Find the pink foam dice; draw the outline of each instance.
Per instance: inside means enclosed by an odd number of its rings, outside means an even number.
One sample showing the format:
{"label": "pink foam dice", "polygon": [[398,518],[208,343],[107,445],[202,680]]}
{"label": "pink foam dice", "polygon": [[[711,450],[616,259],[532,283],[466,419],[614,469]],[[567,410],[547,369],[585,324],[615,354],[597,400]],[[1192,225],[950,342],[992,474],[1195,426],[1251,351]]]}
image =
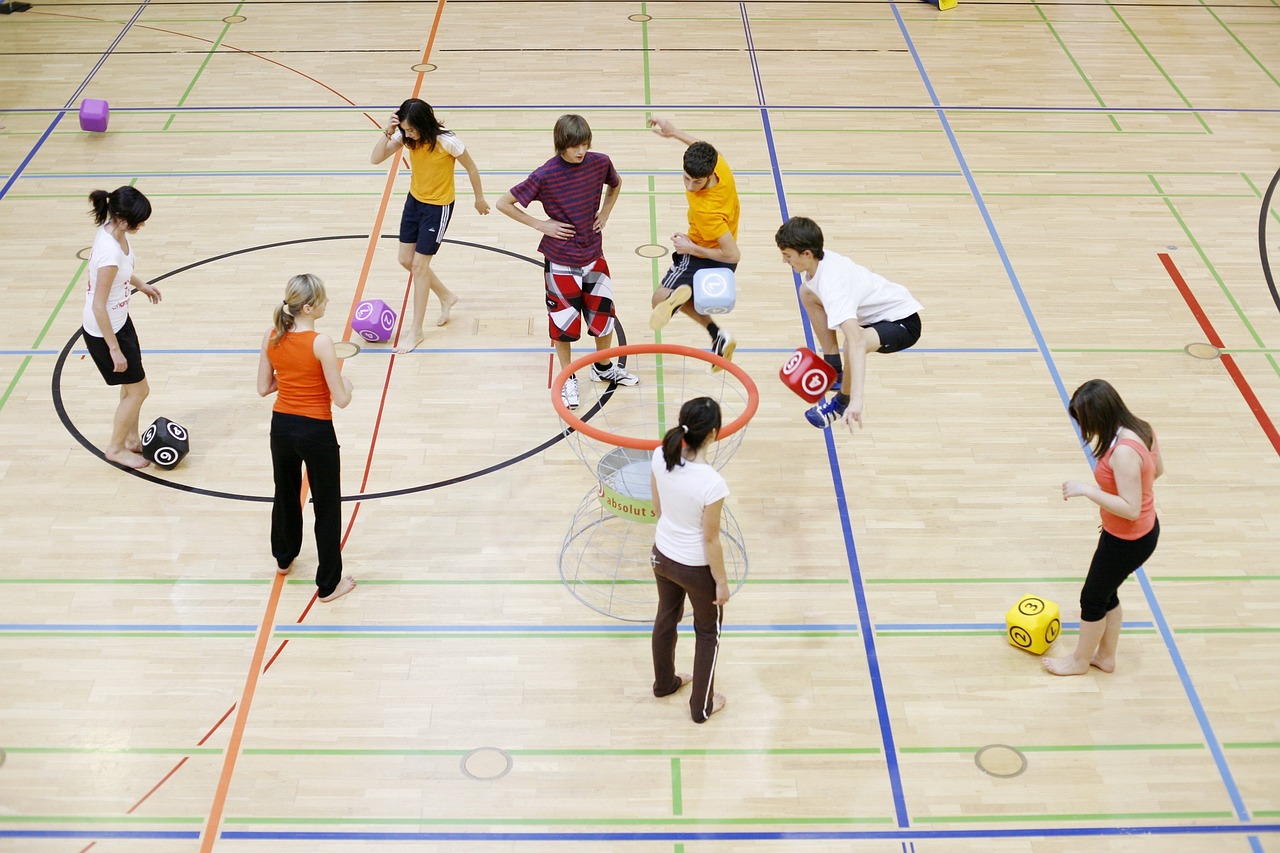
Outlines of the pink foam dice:
{"label": "pink foam dice", "polygon": [[374,299],[360,302],[357,306],[352,320],[352,329],[368,342],[381,342],[389,340],[394,332],[397,318],[396,312],[383,301]]}
{"label": "pink foam dice", "polygon": [[105,100],[87,98],[82,101],[79,111],[79,122],[81,130],[96,132],[104,132],[108,129],[109,105]]}

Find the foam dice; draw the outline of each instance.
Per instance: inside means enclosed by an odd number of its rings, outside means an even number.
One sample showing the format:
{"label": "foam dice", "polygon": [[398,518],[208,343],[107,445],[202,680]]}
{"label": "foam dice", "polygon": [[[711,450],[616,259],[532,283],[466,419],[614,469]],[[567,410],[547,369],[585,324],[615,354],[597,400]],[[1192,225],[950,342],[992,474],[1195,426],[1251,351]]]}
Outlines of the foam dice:
{"label": "foam dice", "polygon": [[1016,647],[1037,654],[1043,654],[1059,636],[1060,631],[1059,606],[1055,603],[1037,596],[1028,594],[1023,596],[1006,614],[1007,635],[1010,643]]}
{"label": "foam dice", "polygon": [[351,328],[367,341],[374,342],[382,342],[391,339],[397,320],[397,314],[383,301],[374,299],[362,301],[356,306]]}
{"label": "foam dice", "polygon": [[807,402],[818,403],[837,378],[839,372],[812,350],[803,347],[796,350],[783,365],[779,372],[779,378],[787,387]]}
{"label": "foam dice", "polygon": [[107,130],[109,114],[109,103],[104,100],[86,98],[82,101],[79,111],[79,125],[82,130],[96,132],[103,132]]}
{"label": "foam dice", "polygon": [[190,448],[188,432],[184,427],[164,417],[159,417],[143,432],[141,453],[144,457],[161,468],[172,469],[188,454]]}
{"label": "foam dice", "polygon": [[736,292],[734,274],[729,268],[703,268],[695,272],[693,280],[693,292],[694,308],[699,314],[708,315],[726,314],[732,310],[736,301]]}

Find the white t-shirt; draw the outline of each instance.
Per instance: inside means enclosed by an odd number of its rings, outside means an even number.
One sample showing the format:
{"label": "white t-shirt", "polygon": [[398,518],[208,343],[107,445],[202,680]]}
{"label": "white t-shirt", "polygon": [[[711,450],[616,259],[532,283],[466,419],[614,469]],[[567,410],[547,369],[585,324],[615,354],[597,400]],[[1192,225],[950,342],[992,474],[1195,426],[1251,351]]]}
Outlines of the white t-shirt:
{"label": "white t-shirt", "polygon": [[804,276],[803,283],[819,297],[827,316],[828,328],[836,330],[848,319],[855,319],[860,326],[868,326],[878,322],[900,320],[922,310],[922,305],[912,297],[907,289],[833,251],[826,250],[813,276]]}
{"label": "white t-shirt", "polygon": [[652,454],[651,467],[657,486],[661,510],[655,534],[655,544],[661,553],[674,561],[691,566],[707,565],[707,559],[703,543],[703,513],[706,507],[728,496],[729,490],[726,482],[719,472],[709,464],[685,461],[668,472],[660,447]]}
{"label": "white t-shirt", "polygon": [[[452,131],[446,131],[437,135],[436,141],[438,146],[455,159],[461,156],[465,150],[465,145]],[[404,139],[403,132],[397,129],[390,138],[390,141],[403,143]]]}
{"label": "white t-shirt", "polygon": [[129,284],[134,272],[136,260],[131,242],[127,255],[114,237],[103,224],[98,230],[93,243],[88,268],[88,285],[82,323],[87,333],[99,338],[105,336],[93,313],[94,294],[99,285],[98,274],[100,268],[114,266],[118,269],[113,282],[103,284],[109,287],[106,306],[113,333],[119,330],[127,320],[131,291]]}

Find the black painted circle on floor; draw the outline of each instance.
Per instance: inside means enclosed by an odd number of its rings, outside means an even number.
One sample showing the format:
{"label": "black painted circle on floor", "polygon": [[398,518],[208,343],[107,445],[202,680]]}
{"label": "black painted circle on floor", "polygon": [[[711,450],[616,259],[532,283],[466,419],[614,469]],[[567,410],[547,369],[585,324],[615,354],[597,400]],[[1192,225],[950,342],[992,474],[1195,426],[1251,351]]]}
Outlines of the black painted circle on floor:
{"label": "black painted circle on floor", "polygon": [[[53,401],[56,413],[67,431],[87,450],[108,464],[140,479],[173,489],[216,498],[254,502],[273,502],[272,496],[238,494],[202,488],[154,476],[143,470],[132,469],[106,460],[103,451],[86,438],[71,420],[62,398],[61,381],[64,369],[73,347],[83,334],[82,328],[72,335],[59,354],[51,380]],[[343,496],[341,500],[347,502],[375,500],[433,490],[468,481],[503,469],[540,453],[565,438],[565,433],[561,432],[527,451],[479,470],[447,479],[389,491]],[[151,279],[151,283],[157,283],[192,269],[242,254],[287,246],[339,240],[368,240],[369,234],[305,238],[257,246],[226,253],[191,263]],[[505,250],[480,244],[446,238],[441,242],[470,247],[503,255],[541,267],[542,261]],[[589,420],[610,400],[614,389],[611,385],[582,420]],[[614,320],[619,346],[626,345],[626,336],[621,323]],[[398,240],[398,235],[382,235],[379,239]],[[624,357],[619,360],[620,367],[626,365]]]}

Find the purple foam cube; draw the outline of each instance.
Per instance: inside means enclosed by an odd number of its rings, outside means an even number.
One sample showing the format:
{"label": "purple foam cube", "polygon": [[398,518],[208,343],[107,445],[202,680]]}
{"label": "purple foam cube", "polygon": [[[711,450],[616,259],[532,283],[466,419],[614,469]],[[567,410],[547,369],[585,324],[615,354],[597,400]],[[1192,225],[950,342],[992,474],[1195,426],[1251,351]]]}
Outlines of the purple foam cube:
{"label": "purple foam cube", "polygon": [[105,100],[87,98],[82,101],[79,111],[79,122],[81,130],[96,132],[104,132],[108,129],[109,105]]}
{"label": "purple foam cube", "polygon": [[361,301],[357,306],[353,317],[352,329],[369,342],[382,342],[390,339],[395,328],[397,317],[396,312],[381,300],[374,299]]}

